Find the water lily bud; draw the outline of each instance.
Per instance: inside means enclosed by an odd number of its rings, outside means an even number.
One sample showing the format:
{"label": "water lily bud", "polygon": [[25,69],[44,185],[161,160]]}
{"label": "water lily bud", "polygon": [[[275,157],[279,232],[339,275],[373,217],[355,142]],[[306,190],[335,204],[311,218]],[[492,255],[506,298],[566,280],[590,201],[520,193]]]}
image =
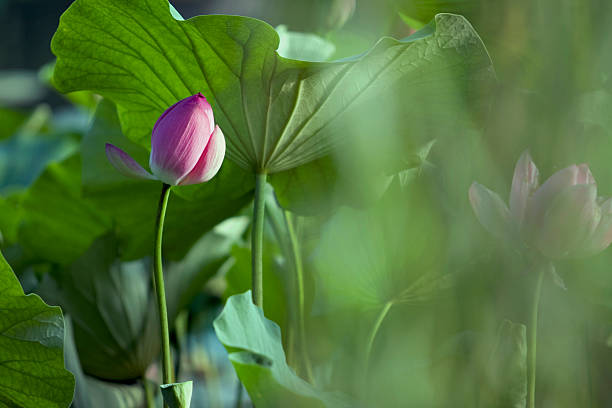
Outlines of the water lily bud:
{"label": "water lily bud", "polygon": [[508,209],[499,196],[477,183],[473,184],[469,192],[470,201],[479,221],[493,235],[511,240],[520,238],[525,246],[537,251],[548,259],[564,259],[596,254],[609,246],[612,241],[612,200],[597,199],[597,188],[589,167],[585,164],[570,166],[553,174],[542,186],[538,187],[538,170],[528,153],[524,152],[516,165],[510,196],[510,208]]}
{"label": "water lily bud", "polygon": [[210,180],[218,171],[224,159],[226,146],[224,136],[220,128],[215,125],[212,109],[203,94],[199,93],[180,101],[168,108],[160,117],[153,128],[151,144],[150,167],[153,174],[149,173],[125,152],[114,146],[107,143],[106,150],[107,156],[112,165],[123,174],[134,178],[157,179],[169,185],[184,185],[201,183]]}

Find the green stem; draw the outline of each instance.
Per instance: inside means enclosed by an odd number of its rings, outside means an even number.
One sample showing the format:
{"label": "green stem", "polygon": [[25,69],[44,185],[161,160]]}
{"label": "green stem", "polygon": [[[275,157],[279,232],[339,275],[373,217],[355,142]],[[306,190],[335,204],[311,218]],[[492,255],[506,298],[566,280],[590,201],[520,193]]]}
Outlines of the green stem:
{"label": "green stem", "polygon": [[537,329],[538,321],[538,314],[543,278],[547,267],[540,267],[538,273],[534,293],[530,319],[528,327],[529,332],[528,343],[528,408],[535,408],[536,360]]}
{"label": "green stem", "polygon": [[154,397],[154,395],[153,390],[149,381],[146,377],[146,375],[143,375],[142,378],[143,386],[145,393],[146,407],[149,408],[155,408]]}
{"label": "green stem", "polygon": [[294,264],[296,279],[296,283],[297,301],[298,305],[297,310],[299,350],[302,358],[302,363],[305,369],[307,380],[312,383],[314,379],[307,348],[305,324],[305,290],[303,268],[301,253],[299,246],[298,239],[294,226],[293,217],[291,213],[285,210],[284,214],[289,236]]}
{"label": "green stem", "polygon": [[172,360],[170,347],[168,319],[165,292],[164,279],[162,265],[162,239],[164,222],[167,205],[171,187],[164,183],[162,187],[157,216],[156,225],[156,234],[154,264],[153,275],[159,313],[161,334],[162,358],[163,384],[169,384],[173,382],[172,377]]}
{"label": "green stem", "polygon": [[383,307],[378,316],[373,326],[369,336],[365,351],[364,377],[367,377],[367,372],[369,368],[369,362],[371,354],[375,340],[383,321],[387,315],[393,303],[392,301],[388,301]]}
{"label": "green stem", "polygon": [[252,297],[253,303],[263,309],[263,235],[264,225],[265,203],[264,190],[266,182],[266,173],[256,173],[256,179],[252,229],[252,238],[251,242],[252,250]]}

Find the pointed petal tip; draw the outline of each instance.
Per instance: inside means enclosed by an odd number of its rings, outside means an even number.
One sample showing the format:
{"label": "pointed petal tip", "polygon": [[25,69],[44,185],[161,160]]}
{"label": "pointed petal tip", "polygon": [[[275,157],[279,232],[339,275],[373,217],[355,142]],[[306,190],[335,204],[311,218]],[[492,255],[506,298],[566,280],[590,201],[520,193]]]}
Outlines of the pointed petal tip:
{"label": "pointed petal tip", "polygon": [[595,180],[591,172],[589,167],[587,163],[582,163],[577,166],[577,175],[576,180],[577,184],[595,184]]}
{"label": "pointed petal tip", "polygon": [[485,228],[491,234],[498,238],[502,238],[508,235],[510,231],[509,218],[509,211],[506,205],[497,194],[477,182],[473,182],[469,190],[469,196],[471,205],[475,215],[478,220]]}
{"label": "pointed petal tip", "polygon": [[110,143],[105,143],[105,150],[107,158],[116,170],[128,177],[151,180],[156,180],[156,178],[135,161],[131,156],[121,149]]}

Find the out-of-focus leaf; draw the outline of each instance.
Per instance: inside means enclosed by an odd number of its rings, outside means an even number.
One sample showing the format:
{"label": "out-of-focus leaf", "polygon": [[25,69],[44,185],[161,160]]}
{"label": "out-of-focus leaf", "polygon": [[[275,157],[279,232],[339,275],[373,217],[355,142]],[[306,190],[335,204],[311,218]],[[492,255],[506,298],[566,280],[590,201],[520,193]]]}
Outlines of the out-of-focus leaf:
{"label": "out-of-focus leaf", "polygon": [[2,107],[0,107],[0,122],[3,124],[0,128],[0,141],[5,139],[9,137],[15,133],[24,122],[28,118],[26,114],[20,111]]}
{"label": "out-of-focus leaf", "polygon": [[[263,271],[264,311],[267,316],[281,327],[286,328],[287,308],[287,303],[283,285],[283,281],[279,275],[280,270],[274,265],[273,249],[269,244],[264,248]],[[235,245],[231,250],[231,255],[234,261],[234,263],[226,275],[227,286],[224,294],[224,298],[228,299],[233,295],[245,292],[251,288],[251,249],[246,247]]]}
{"label": "out-of-focus leaf", "polygon": [[312,259],[317,287],[317,307],[327,311],[342,309],[356,311],[379,310],[387,304],[417,303],[429,300],[450,286],[450,277],[440,273],[440,260],[444,245],[442,225],[422,186],[415,185],[409,192],[391,190],[385,195],[385,200],[371,210],[361,211],[343,208],[338,211],[324,227],[321,238]]}
{"label": "out-of-focus leaf", "polygon": [[491,353],[488,366],[484,375],[485,385],[480,405],[484,407],[507,408],[525,408],[527,393],[527,358],[526,325],[515,323],[505,319],[499,330],[496,343]]}
{"label": "out-of-focus leaf", "polygon": [[478,0],[401,0],[396,2],[397,6],[401,13],[402,17],[412,28],[419,29],[419,23],[423,25],[430,21],[437,13],[455,13],[468,16],[473,16],[480,10],[482,1]]}
{"label": "out-of-focus leaf", "polygon": [[161,392],[165,404],[166,404],[171,408],[189,408],[191,404],[191,400],[193,385],[193,381],[187,381],[185,382],[161,385]]}
{"label": "out-of-focus leaf", "polygon": [[230,354],[230,358],[238,375],[256,406],[269,407],[291,406],[296,407],[336,407],[351,406],[343,397],[317,389],[297,376],[287,365],[281,341],[280,328],[273,322],[265,318],[261,309],[252,304],[250,291],[239,295],[235,295],[230,298],[220,316],[215,320],[214,325],[217,336]]}
{"label": "out-of-focus leaf", "polygon": [[82,408],[105,408],[109,407],[124,408],[133,408],[143,406],[145,400],[143,387],[139,384],[131,385],[101,381],[92,377],[86,376],[87,387],[91,400],[94,401],[91,405]]}
{"label": "out-of-focus leaf", "polygon": [[[326,156],[289,171],[274,174],[270,176],[269,181],[274,187],[275,194],[281,206],[286,209],[301,215],[317,215],[331,213],[341,205],[346,205],[356,208],[363,208],[374,204],[382,195],[390,184],[393,178],[393,174],[397,173],[402,185],[407,185],[425,167],[430,165],[426,160],[435,141],[431,141],[419,146],[406,147],[402,153],[394,156],[388,155],[383,170],[378,165],[370,166],[361,154],[354,155],[346,154],[343,162],[333,155]],[[395,156],[395,161],[389,158]]]}
{"label": "out-of-focus leaf", "polygon": [[57,307],[51,307],[44,303],[38,296],[33,294],[26,296],[11,268],[0,253],[0,334],[0,406],[34,408],[43,407],[68,407],[72,401],[75,383],[73,375],[64,368],[63,348],[64,340],[64,323],[61,310]]}
{"label": "out-of-focus leaf", "polygon": [[[245,17],[216,15],[200,16],[184,21],[173,19],[165,0],[78,0],[63,14],[51,47],[58,58],[53,82],[64,92],[87,89],[100,93],[117,104],[123,128],[129,138],[146,146],[155,120],[166,108],[180,99],[200,91],[211,99],[215,115],[227,139],[228,157],[245,169],[273,173],[291,169],[330,153],[335,144],[350,138],[344,126],[376,100],[400,98],[399,110],[386,110],[400,115],[415,106],[410,103],[413,96],[427,93],[434,103],[426,107],[433,112],[458,94],[479,94],[481,80],[490,80],[493,73],[489,57],[477,34],[462,16],[441,14],[419,34],[400,41],[384,37],[369,52],[334,63],[311,63],[279,57],[276,51],[279,41],[277,32],[264,22]],[[395,87],[400,83],[412,91],[409,95],[400,95]]]}
{"label": "out-of-focus leaf", "polygon": [[71,406],[74,408],[129,408],[142,407],[144,402],[144,393],[142,385],[138,383],[131,385],[102,381],[84,374],[80,364],[74,340],[73,332],[70,320],[68,316],[66,319],[65,356],[66,366],[73,374],[76,380],[75,397]]}
{"label": "out-of-focus leaf", "polygon": [[0,247],[7,245],[14,244],[17,239],[18,228],[22,217],[23,212],[20,203],[22,195],[20,194],[13,194],[6,198],[0,196]]}
{"label": "out-of-focus leaf", "polygon": [[347,201],[347,196],[340,191],[338,170],[331,156],[325,156],[289,171],[282,172],[274,174],[269,177],[270,184],[274,186],[274,191],[280,205],[285,208],[302,215],[312,215],[331,212],[335,208]]}
{"label": "out-of-focus leaf", "polygon": [[61,131],[57,132],[48,130],[52,120],[50,107],[41,105],[34,109],[28,118],[24,121],[16,132],[9,138],[0,142],[0,191],[7,191],[18,190],[31,184],[44,169],[47,163],[64,159],[74,152],[78,144],[70,133]]}
{"label": "out-of-focus leaf", "polygon": [[102,213],[90,202],[82,199],[80,187],[80,179],[81,157],[74,155],[60,163],[54,163],[49,166],[25,193],[21,206],[23,210],[23,221],[20,227],[18,235],[20,244],[28,251],[40,259],[66,264],[72,262],[87,250],[96,238],[100,236],[110,229],[111,223],[109,217]]}
{"label": "out-of-focus leaf", "polygon": [[75,343],[74,342],[74,332],[70,316],[66,315],[64,318],[65,324],[64,357],[66,369],[70,371],[75,376],[75,389],[72,404],[75,408],[86,407],[90,407],[92,404],[87,387],[86,377],[81,367]]}
{"label": "out-of-focus leaf", "polygon": [[230,249],[239,241],[249,222],[248,217],[235,217],[220,224],[204,235],[191,249],[181,261],[169,264],[165,267],[166,283],[166,289],[168,300],[168,313],[171,321],[181,309],[187,306],[193,299],[195,295],[201,292],[206,282],[214,275],[230,256]]}
{"label": "out-of-focus leaf", "polygon": [[[64,95],[72,104],[83,107],[89,110],[94,111],[100,98],[99,96],[89,91],[76,91]],[[54,89],[53,80],[52,81],[55,64],[55,61],[42,66],[38,71],[38,75],[41,82],[46,84]]]}
{"label": "out-of-focus leaf", "polygon": [[277,51],[280,56],[285,58],[315,62],[319,62],[328,61],[335,51],[335,46],[331,43],[323,38],[315,34],[290,31],[283,24],[275,28],[279,36],[279,43]]}
{"label": "out-of-focus leaf", "polygon": [[0,71],[0,88],[3,91],[0,95],[0,105],[8,106],[23,105],[31,104],[41,99],[44,95],[46,90],[43,84],[39,79],[37,73],[33,71],[18,70],[12,71]]}
{"label": "out-of-focus leaf", "polygon": [[154,306],[155,298],[151,294],[149,282],[150,268],[143,262],[122,263],[118,261],[118,250],[116,242],[112,236],[104,236],[94,242],[92,246],[54,281],[49,280],[41,289],[41,293],[47,298],[61,305],[72,318],[76,345],[84,372],[98,378],[118,381],[141,378],[149,365],[158,355],[160,350],[156,310]]}
{"label": "out-of-focus leaf", "polygon": [[[161,183],[153,181],[141,181],[126,178],[117,172],[108,161],[105,154],[105,143],[112,143],[125,150],[144,166],[148,161],[148,154],[146,150],[125,138],[121,132],[115,107],[109,101],[105,100],[99,104],[91,130],[85,137],[82,144],[83,164],[83,187],[85,196],[112,219],[119,240],[122,258],[128,260],[141,258],[152,253],[153,236],[157,207],[161,190]],[[236,214],[252,197],[253,180],[250,175],[232,163],[226,160],[218,174],[209,182],[197,185],[174,188],[169,201],[164,230],[163,251],[164,259],[180,259],[203,234],[220,222]]]}

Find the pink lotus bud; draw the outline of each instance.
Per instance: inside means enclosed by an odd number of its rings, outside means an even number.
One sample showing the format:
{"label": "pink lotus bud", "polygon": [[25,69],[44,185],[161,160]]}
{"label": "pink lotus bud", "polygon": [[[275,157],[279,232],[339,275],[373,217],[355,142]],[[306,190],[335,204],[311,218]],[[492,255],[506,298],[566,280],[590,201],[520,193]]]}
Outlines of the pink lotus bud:
{"label": "pink lotus bud", "polygon": [[112,165],[122,173],[131,177],[150,179],[157,179],[167,184],[174,185],[184,185],[201,183],[210,180],[218,171],[223,161],[225,153],[225,140],[221,129],[214,124],[214,118],[211,106],[202,94],[198,93],[174,104],[163,113],[157,121],[153,129],[151,144],[151,153],[149,163],[153,176],[137,163],[126,153],[113,145],[107,144],[106,149],[107,156]]}
{"label": "pink lotus bud", "polygon": [[562,259],[595,254],[607,248],[612,242],[612,199],[601,204],[602,200],[597,200],[597,189],[594,178],[586,164],[570,166],[555,173],[542,186],[538,187],[538,170],[526,151],[521,156],[516,166],[510,196],[510,209],[508,209],[498,195],[476,183],[471,186],[469,194],[470,201],[478,219],[489,232],[498,237],[502,236],[514,240],[518,235],[527,246],[536,250],[548,259]]}

